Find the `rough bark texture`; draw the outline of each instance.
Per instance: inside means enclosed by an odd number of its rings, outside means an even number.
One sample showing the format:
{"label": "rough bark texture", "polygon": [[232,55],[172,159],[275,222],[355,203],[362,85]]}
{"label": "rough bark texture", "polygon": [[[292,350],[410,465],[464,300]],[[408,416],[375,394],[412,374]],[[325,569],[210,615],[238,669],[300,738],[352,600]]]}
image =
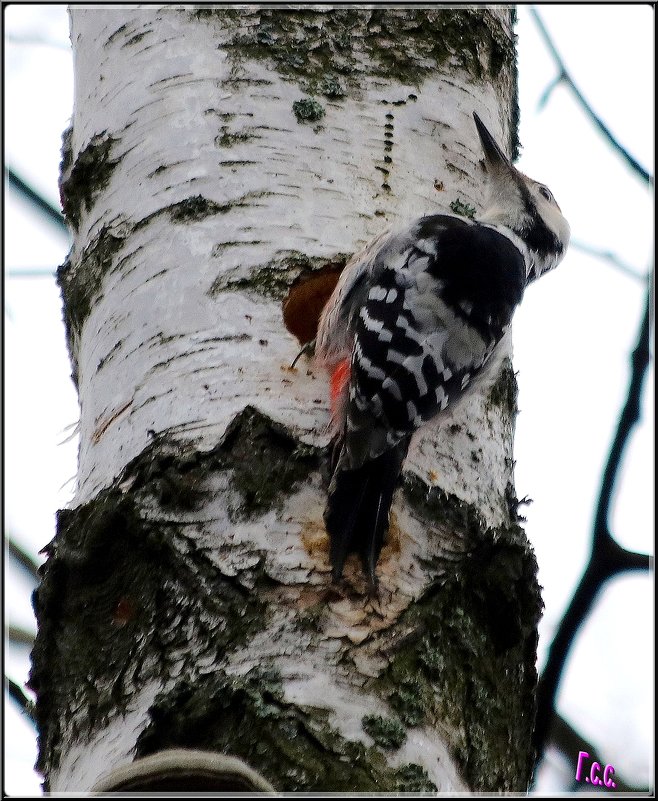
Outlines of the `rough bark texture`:
{"label": "rough bark texture", "polygon": [[71,28],[76,62],[76,95],[72,126],[65,136],[61,188],[75,243],[59,274],[73,373],[81,400],[79,475],[74,504],[61,512],[35,603],[39,625],[31,683],[37,694],[41,768],[49,790],[87,790],[108,770],[169,746],[216,750],[243,758],[281,791],[524,790],[530,777],[537,623],[541,607],[534,556],[518,523],[513,488],[512,443],[517,391],[510,361],[505,361],[497,380],[452,417],[427,427],[413,444],[380,563],[380,597],[369,599],[356,560],[347,562],[345,582],[331,586],[324,527],[327,384],[308,360],[290,369],[298,344],[282,322],[282,303],[293,281],[326,265],[337,265],[384,226],[434,211],[480,207],[483,181],[471,112],[476,109],[513,151],[516,123],[514,50],[509,10],[332,10],[159,9],[74,9]]}

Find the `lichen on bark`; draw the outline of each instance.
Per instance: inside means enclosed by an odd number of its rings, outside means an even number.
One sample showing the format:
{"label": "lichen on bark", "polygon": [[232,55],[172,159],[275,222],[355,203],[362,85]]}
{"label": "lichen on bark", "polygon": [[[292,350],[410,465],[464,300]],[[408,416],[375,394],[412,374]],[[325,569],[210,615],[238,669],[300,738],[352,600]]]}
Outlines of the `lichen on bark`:
{"label": "lichen on bark", "polygon": [[[32,656],[31,686],[37,694],[36,713],[40,731],[38,768],[47,777],[58,765],[65,736],[77,739],[105,725],[112,717],[125,711],[134,692],[150,680],[165,681],[174,668],[193,678],[202,655],[226,655],[267,625],[267,605],[259,591],[260,582],[271,583],[256,566],[246,588],[237,577],[222,574],[196,546],[186,528],[185,515],[204,504],[208,471],[227,471],[241,500],[240,514],[254,513],[275,506],[317,463],[317,453],[291,439],[253,410],[245,410],[213,452],[200,453],[181,443],[161,437],[129,464],[113,486],[100,492],[92,501],[74,509],[59,511],[55,538],[49,545],[34,603],[39,628]],[[246,475],[252,466],[245,447],[257,447],[265,464],[278,465],[278,483],[267,495],[255,494]]]}
{"label": "lichen on bark", "polygon": [[184,224],[201,221],[210,216],[226,214],[233,209],[245,206],[252,196],[246,196],[222,205],[198,194],[163,207],[152,214],[131,223],[123,222],[120,227],[103,226],[77,258],[70,253],[66,260],[57,270],[57,281],[63,297],[64,319],[69,355],[73,370],[72,376],[74,383],[78,387],[77,360],[77,348],[82,328],[95,302],[102,296],[105,279],[108,273],[121,267],[121,261],[118,256],[133,233],[145,227],[156,218],[166,214],[173,224]]}
{"label": "lichen on bark", "polygon": [[[167,745],[203,745],[243,756],[283,790],[436,791],[424,765],[389,766],[409,744],[410,730],[427,722],[433,744],[447,728],[454,756],[474,788],[522,789],[527,766],[525,740],[532,701],[536,578],[526,542],[512,525],[487,531],[475,507],[409,478],[404,481],[405,512],[425,521],[430,541],[438,524],[456,551],[448,557],[423,548],[427,563],[405,542],[414,578],[400,593],[411,605],[385,632],[372,627],[367,644],[382,646],[376,656],[391,663],[375,680],[350,671],[359,647],[346,636],[326,633],[330,601],[365,603],[324,582],[326,539],[306,563],[304,532],[297,538],[298,517],[279,520],[281,507],[294,491],[315,505],[305,521],[323,539],[318,475],[324,455],[252,408],[246,408],[211,451],[179,440],[186,424],[165,410],[158,419],[178,434],[158,437],[93,501],[61,514],[35,603],[41,624],[33,674],[42,731],[40,766],[51,773],[71,732],[81,741],[105,736],[105,722],[120,715],[145,681],[165,688],[150,709],[150,722],[138,741],[138,754],[149,753]],[[287,85],[286,115],[297,96],[320,96],[328,118],[360,93],[364,77],[381,86],[411,85],[372,104],[383,120],[383,190],[391,190],[394,107],[417,99],[425,77],[461,70],[502,96],[514,73],[513,44],[506,22],[509,12],[484,9],[223,9],[171,10],[211,25],[222,15],[210,48],[213,74],[218,43],[235,67],[223,84],[230,92],[251,74],[241,68],[249,58],[264,61],[299,87]],[[187,185],[170,199],[179,202],[132,212],[143,216],[100,231],[76,263],[60,268],[71,350],[111,271],[134,266],[121,251],[125,239],[160,215],[174,235],[192,241],[198,228],[212,233],[195,248],[212,278],[200,288],[224,308],[233,302],[232,290],[250,295],[244,318],[284,301],[284,324],[304,342],[310,337],[290,327],[290,286],[345,261],[347,256],[307,257],[304,238],[284,240],[289,250],[272,251],[271,240],[255,225],[236,232],[229,217],[206,222],[207,218],[250,206],[255,197],[270,198],[272,187],[258,184],[249,195],[237,176],[235,197],[215,192],[215,185],[197,183],[192,196]],[[251,641],[287,632],[272,625],[275,610],[300,642],[286,653],[330,672],[335,666],[321,651],[331,637],[356,697],[365,680],[379,714],[356,718],[357,734],[341,732],[331,709],[321,711],[286,701],[287,683],[263,661],[263,667],[244,674],[243,667],[260,656]],[[221,165],[254,165],[249,148],[264,145],[261,126],[234,131],[212,125],[200,152]],[[104,380],[125,354],[112,339],[103,346],[101,361],[86,360]],[[487,418],[512,412],[509,376],[490,394]],[[278,572],[271,568],[278,554],[261,522],[271,511],[289,559]],[[178,165],[178,156],[148,162],[149,178]],[[215,110],[215,94],[200,107],[228,122],[238,107]],[[215,432],[214,409],[199,405],[200,428]],[[130,418],[123,431],[150,432],[151,419]],[[245,328],[215,339],[249,342],[253,333]],[[239,398],[230,378],[212,399]],[[201,512],[221,507],[221,524],[210,525]],[[251,76],[264,92],[274,83],[271,73]],[[253,560],[242,575],[240,546],[245,543]],[[505,714],[512,716],[509,733],[519,757],[507,750]],[[276,369],[285,371],[287,350],[276,349]],[[90,208],[81,194],[70,214],[79,215]],[[74,170],[71,150],[65,146],[63,172]],[[303,406],[296,394],[285,414],[296,415]],[[78,658],[75,641],[82,631],[86,644]],[[433,581],[416,603],[413,589]],[[161,364],[173,364],[179,353],[167,352]],[[202,367],[218,375],[213,355]],[[300,136],[310,132],[290,119],[290,124]],[[116,219],[108,207],[97,222]],[[171,327],[168,338],[190,336]],[[73,203],[75,182],[66,185]],[[294,608],[301,595],[309,606]],[[110,150],[104,167],[113,167]],[[271,250],[261,258],[255,248]]]}
{"label": "lichen on bark", "polygon": [[505,418],[511,421],[515,419],[518,409],[517,405],[518,391],[518,386],[511,359],[506,358],[496,380],[489,389],[487,403],[488,408],[498,408]]}
{"label": "lichen on bark", "polygon": [[311,257],[299,251],[280,251],[267,262],[249,267],[247,276],[242,268],[222,270],[209,289],[209,296],[214,297],[226,290],[231,291],[250,290],[268,298],[283,300],[293,283],[303,275],[308,275],[325,267],[328,263],[332,266],[343,266],[348,258],[346,254],[336,254],[333,258]]}
{"label": "lichen on bark", "polygon": [[363,74],[420,88],[426,77],[437,72],[450,73],[458,70],[467,73],[472,81],[491,84],[510,105],[509,150],[514,161],[519,155],[518,122],[519,118],[515,37],[512,31],[516,16],[514,9],[463,8],[339,8],[319,10],[201,8],[187,13],[209,25],[218,20],[222,33],[221,46],[237,66],[247,59],[265,61],[308,94],[327,94],[322,88],[339,86],[338,94],[328,94],[339,100],[348,95],[359,96]]}
{"label": "lichen on bark", "polygon": [[278,508],[289,494],[315,469],[319,467],[319,453],[314,447],[302,445],[281,426],[268,419],[248,406],[228,428],[222,442],[220,453],[230,454],[223,463],[222,468],[230,471],[230,485],[240,498],[239,504],[228,511],[235,520],[260,514],[272,508]]}
{"label": "lichen on bark", "polygon": [[76,389],[78,385],[77,362],[77,349],[83,325],[96,299],[101,295],[104,278],[114,265],[116,254],[123,248],[124,236],[112,232],[108,227],[103,227],[93,240],[85,248],[79,259],[72,261],[70,256],[57,270],[57,282],[62,293],[64,318],[68,350],[72,368],[72,376]]}
{"label": "lichen on bark", "polygon": [[411,764],[392,767],[379,749],[345,738],[327,723],[325,714],[319,708],[303,708],[286,702],[282,682],[276,672],[262,665],[243,676],[230,675],[221,669],[203,676],[193,683],[183,679],[172,690],[157,697],[149,712],[150,723],[138,738],[135,755],[142,757],[166,748],[193,747],[239,756],[250,765],[258,766],[259,771],[277,790],[289,792],[406,792],[437,789],[420,766]]}
{"label": "lichen on bark", "polygon": [[112,158],[112,152],[117,140],[104,132],[93,137],[83,150],[74,157],[71,148],[71,134],[66,132],[63,138],[63,155],[60,167],[62,176],[60,183],[60,196],[65,217],[73,228],[78,229],[82,214],[91,210],[96,198],[108,184],[115,168],[119,162],[119,158]]}
{"label": "lichen on bark", "polygon": [[534,757],[531,744],[535,704],[537,627],[542,609],[535,556],[521,527],[513,521],[495,530],[485,528],[476,510],[436,488],[429,489],[416,476],[406,475],[403,492],[414,509],[428,521],[428,532],[433,524],[452,531],[455,548],[451,570],[443,570],[444,578],[430,586],[419,600],[408,607],[395,626],[404,634],[404,648],[394,649],[390,663],[371,685],[385,698],[407,726],[434,725],[445,731],[453,754],[469,786],[475,791],[524,792],[530,780]]}
{"label": "lichen on bark", "polygon": [[225,45],[232,57],[270,60],[280,73],[298,81],[327,81],[337,74],[353,89],[357,88],[359,76],[364,70],[362,59],[367,60],[369,74],[406,83],[415,84],[451,57],[458,67],[468,70],[475,79],[495,81],[501,69],[515,58],[513,41],[502,33],[498,20],[488,9],[402,9],[382,8],[366,9],[296,10],[264,8],[254,12],[241,9],[217,9],[203,8],[192,12],[195,17],[212,24],[215,17],[232,30],[232,39]]}

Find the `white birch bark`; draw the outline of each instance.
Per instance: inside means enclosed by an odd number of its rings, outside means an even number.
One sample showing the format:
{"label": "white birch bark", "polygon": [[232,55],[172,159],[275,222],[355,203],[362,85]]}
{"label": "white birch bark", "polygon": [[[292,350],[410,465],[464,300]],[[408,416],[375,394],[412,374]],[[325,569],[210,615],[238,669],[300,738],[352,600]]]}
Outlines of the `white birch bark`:
{"label": "white birch bark", "polygon": [[[474,77],[455,54],[412,80],[373,68],[373,53],[356,24],[349,73],[331,72],[331,98],[318,91],[321,69],[300,78],[281,66],[279,34],[268,27],[259,8],[197,14],[189,7],[74,8],[70,14],[76,80],[72,130],[62,180],[70,217],[77,225],[72,253],[60,277],[66,293],[70,346],[80,397],[79,474],[71,514],[103,497],[130,498],[146,481],[130,466],[143,458],[202,460],[217,451],[237,417],[252,408],[315,453],[328,443],[327,379],[306,359],[289,369],[300,345],[282,323],[282,298],[305,258],[313,267],[345,258],[388,225],[402,224],[423,214],[447,210],[455,199],[478,209],[484,197],[480,149],[471,114],[475,109],[502,143],[510,140],[513,70],[508,63],[494,81]],[[472,789],[454,752],[462,736],[451,721],[406,714],[393,684],[377,684],[411,627],[401,616],[450,572],[449,554],[468,549],[450,521],[421,515],[400,493],[394,503],[390,536],[380,561],[380,598],[368,599],[356,562],[347,564],[345,587],[330,588],[327,540],[322,521],[326,487],[317,466],[285,488],[279,501],[241,516],[242,497],[233,471],[204,462],[202,481],[195,478],[187,506],[148,496],[139,501],[140,520],[177,529],[172,548],[182,560],[201,553],[204,566],[195,568],[200,589],[212,594],[214,577],[260,595],[265,621],[249,638],[217,653],[210,632],[228,626],[217,611],[207,611],[203,636],[195,619],[158,669],[121,680],[128,700],[89,724],[89,709],[60,711],[56,756],[41,751],[51,791],[81,791],[134,759],[137,740],[152,722],[154,702],[187,680],[202,681],[219,669],[240,682],[264,666],[276,673],[281,705],[323,710],[323,724],[339,738],[377,753],[384,772],[420,765],[420,776],[444,792]],[[415,439],[405,468],[429,494],[432,487],[477,516],[482,531],[510,526],[513,413],[486,388],[450,419],[426,426]],[[379,748],[363,718],[398,718],[404,722],[404,742],[397,749]],[[502,38],[512,41],[508,10],[479,11]],[[298,119],[293,104],[312,95],[325,114],[314,122]],[[114,626],[133,625],[132,607],[122,594],[112,618]],[[319,43],[332,11],[312,11]],[[481,71],[488,76],[492,68],[483,45]],[[151,662],[150,630],[141,635]],[[161,489],[168,468],[155,468]],[[243,49],[236,41],[260,45]]]}

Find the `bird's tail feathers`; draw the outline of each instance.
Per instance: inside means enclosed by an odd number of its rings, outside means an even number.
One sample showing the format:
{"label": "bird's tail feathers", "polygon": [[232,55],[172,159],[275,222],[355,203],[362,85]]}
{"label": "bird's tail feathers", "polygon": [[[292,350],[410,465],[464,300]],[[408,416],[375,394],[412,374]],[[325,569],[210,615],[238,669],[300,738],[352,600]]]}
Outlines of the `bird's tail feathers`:
{"label": "bird's tail feathers", "polygon": [[324,517],[326,527],[330,537],[330,556],[333,580],[338,581],[341,577],[345,560],[351,552],[358,553],[372,590],[376,585],[375,567],[383,545],[389,519],[389,512],[403,461],[407,452],[410,438],[406,437],[395,446],[355,469],[344,469],[346,459],[343,446],[341,447],[333,472]]}

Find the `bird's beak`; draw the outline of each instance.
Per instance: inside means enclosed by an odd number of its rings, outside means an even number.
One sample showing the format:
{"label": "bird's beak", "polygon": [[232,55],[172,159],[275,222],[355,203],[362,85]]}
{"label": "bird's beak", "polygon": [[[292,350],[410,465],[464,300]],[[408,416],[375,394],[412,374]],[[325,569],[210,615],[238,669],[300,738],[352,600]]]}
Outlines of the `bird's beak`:
{"label": "bird's beak", "polygon": [[482,146],[488,173],[495,172],[502,167],[508,170],[513,169],[511,163],[481,120],[477,114],[478,113],[472,112]]}

